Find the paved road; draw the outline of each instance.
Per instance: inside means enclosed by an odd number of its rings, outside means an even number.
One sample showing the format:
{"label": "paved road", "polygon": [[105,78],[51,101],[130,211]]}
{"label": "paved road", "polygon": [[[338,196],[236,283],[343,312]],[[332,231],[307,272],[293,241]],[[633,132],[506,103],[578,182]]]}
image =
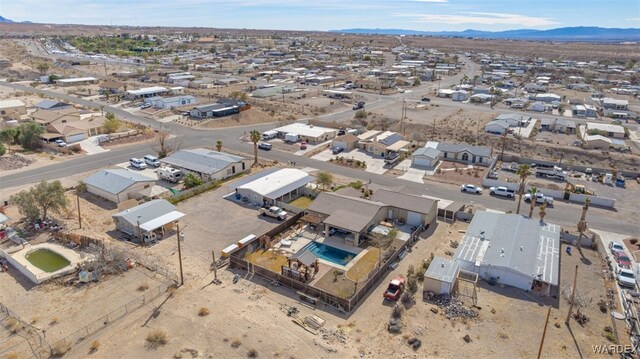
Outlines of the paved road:
{"label": "paved road", "polygon": [[[473,196],[463,194],[454,186],[436,183],[421,184],[387,176],[373,174],[281,151],[274,150],[266,152],[261,151],[259,156],[282,162],[295,161],[298,167],[312,167],[339,175],[376,183],[385,186],[404,186],[432,196],[456,201],[473,202],[485,207],[508,211],[515,211],[516,202],[491,197],[487,195]],[[67,176],[73,173],[80,173],[107,167],[114,164],[125,162],[132,157],[139,157],[152,152],[151,144],[141,144],[93,155],[82,157],[59,164],[54,164],[0,177],[1,188],[8,188],[29,183],[34,183],[44,179],[50,180]],[[254,129],[262,131],[271,128],[273,124],[254,125],[205,131],[192,129],[169,122],[165,128],[175,135],[184,148],[213,145],[217,139],[222,139],[225,148],[250,154],[253,150],[251,143],[243,143],[238,140],[244,133]],[[635,223],[630,223],[611,217],[611,212],[593,207],[590,211],[589,221],[591,227],[609,231],[636,235],[640,234],[640,227]],[[551,222],[566,226],[574,226],[580,216],[582,207],[556,200],[555,208],[550,209],[547,218]],[[44,94],[91,107],[97,107],[101,104],[68,95],[14,84],[1,83],[1,85],[28,92]],[[133,122],[157,128],[161,125],[150,119],[110,106],[105,106],[105,110]],[[377,100],[369,103],[370,108],[389,106],[395,101],[402,101],[402,94],[392,96],[377,96]],[[351,119],[353,113],[350,109],[336,113],[328,114],[320,117],[329,121]],[[528,206],[523,204],[525,214]]]}

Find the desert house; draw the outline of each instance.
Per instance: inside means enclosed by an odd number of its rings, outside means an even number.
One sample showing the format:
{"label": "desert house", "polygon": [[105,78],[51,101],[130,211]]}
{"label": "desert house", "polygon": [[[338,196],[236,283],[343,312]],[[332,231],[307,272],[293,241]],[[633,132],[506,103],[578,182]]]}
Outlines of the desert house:
{"label": "desert house", "polygon": [[241,198],[245,198],[249,202],[261,205],[276,205],[277,201],[289,202],[305,194],[305,188],[316,179],[303,171],[291,168],[271,168],[241,179],[228,186],[233,191]]}
{"label": "desert house", "polygon": [[10,100],[6,100],[0,101],[0,118],[11,119],[20,119],[21,116],[27,114],[25,105],[22,101],[15,99]]}
{"label": "desert house", "polygon": [[200,148],[192,149],[180,150],[160,160],[163,165],[167,165],[182,170],[185,174],[192,173],[196,175],[206,182],[226,179],[240,173],[248,171],[251,165],[252,161],[246,158],[222,152]]}
{"label": "desert house", "polygon": [[101,170],[84,179],[88,192],[108,200],[117,204],[127,200],[141,198],[140,192],[155,185],[155,179],[140,174],[135,172],[124,169],[108,169]]}

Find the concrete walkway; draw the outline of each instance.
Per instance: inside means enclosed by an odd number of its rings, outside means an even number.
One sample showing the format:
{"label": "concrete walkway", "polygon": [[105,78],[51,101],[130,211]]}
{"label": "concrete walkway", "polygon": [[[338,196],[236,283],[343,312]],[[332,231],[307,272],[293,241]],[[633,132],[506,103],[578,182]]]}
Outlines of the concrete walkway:
{"label": "concrete walkway", "polygon": [[79,142],[80,145],[82,149],[83,150],[88,154],[86,155],[91,155],[105,152],[109,151],[109,149],[105,149],[100,146],[99,145],[99,138],[105,135],[99,135],[97,136],[93,136]]}

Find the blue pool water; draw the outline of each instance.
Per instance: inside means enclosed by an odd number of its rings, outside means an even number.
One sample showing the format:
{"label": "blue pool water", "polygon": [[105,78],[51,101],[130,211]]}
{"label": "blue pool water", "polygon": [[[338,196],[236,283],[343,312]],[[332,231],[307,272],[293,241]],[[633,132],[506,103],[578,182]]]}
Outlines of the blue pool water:
{"label": "blue pool water", "polygon": [[336,264],[344,266],[351,260],[356,257],[357,254],[343,250],[341,249],[316,242],[311,242],[300,251],[308,250],[315,254],[317,257]]}

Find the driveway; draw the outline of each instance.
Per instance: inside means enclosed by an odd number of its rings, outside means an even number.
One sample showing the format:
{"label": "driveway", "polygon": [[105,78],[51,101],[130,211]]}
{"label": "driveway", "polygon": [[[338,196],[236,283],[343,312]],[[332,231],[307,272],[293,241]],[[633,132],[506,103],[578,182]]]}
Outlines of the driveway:
{"label": "driveway", "polygon": [[419,166],[412,166],[411,159],[406,159],[398,164],[395,168],[399,170],[407,171],[402,175],[397,178],[418,183],[424,183],[423,177],[428,174],[432,174],[435,170],[430,168]]}
{"label": "driveway", "polygon": [[[360,150],[353,150],[349,152],[342,152],[337,155],[343,157],[346,159],[351,159],[356,160],[365,161],[367,165],[366,172],[377,174],[384,174],[389,168],[385,168],[385,164],[384,159],[380,157],[376,158],[371,156],[365,152]],[[326,162],[331,159],[336,157],[336,155],[333,155],[331,149],[328,149],[312,157],[312,159]]]}
{"label": "driveway", "polygon": [[100,135],[96,136],[93,136],[79,142],[79,143],[81,147],[87,154],[87,155],[91,155],[105,152],[109,151],[109,149],[105,149],[100,146],[99,145],[99,138],[104,135]]}

